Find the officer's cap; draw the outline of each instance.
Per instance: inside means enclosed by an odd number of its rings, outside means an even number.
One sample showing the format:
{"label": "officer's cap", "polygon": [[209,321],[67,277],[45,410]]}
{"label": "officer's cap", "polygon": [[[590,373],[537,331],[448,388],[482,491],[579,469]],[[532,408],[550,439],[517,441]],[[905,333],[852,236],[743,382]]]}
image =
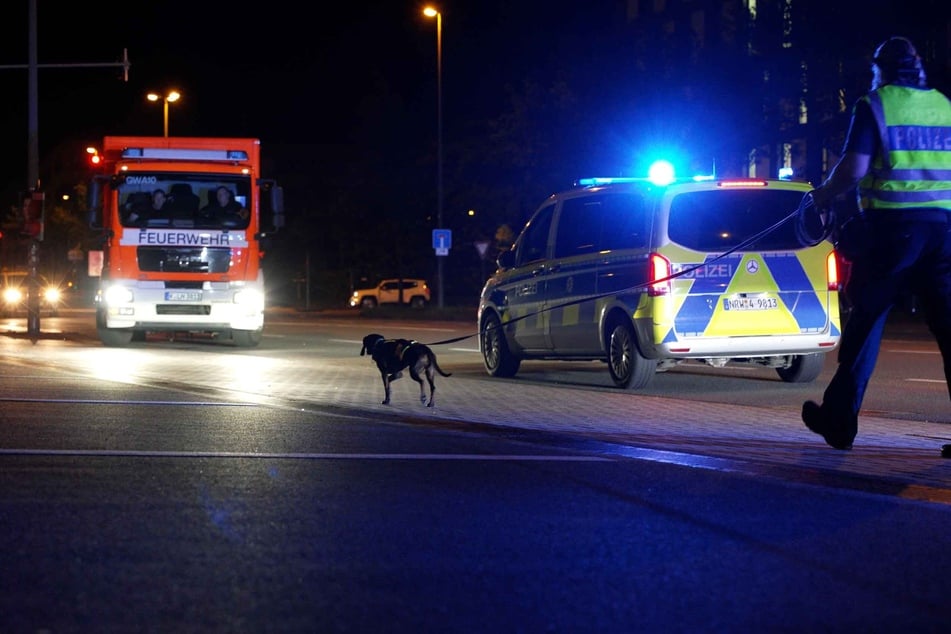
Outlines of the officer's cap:
{"label": "officer's cap", "polygon": [[905,37],[893,36],[881,43],[876,50],[872,61],[884,71],[892,72],[916,69],[920,61],[917,51],[911,41]]}

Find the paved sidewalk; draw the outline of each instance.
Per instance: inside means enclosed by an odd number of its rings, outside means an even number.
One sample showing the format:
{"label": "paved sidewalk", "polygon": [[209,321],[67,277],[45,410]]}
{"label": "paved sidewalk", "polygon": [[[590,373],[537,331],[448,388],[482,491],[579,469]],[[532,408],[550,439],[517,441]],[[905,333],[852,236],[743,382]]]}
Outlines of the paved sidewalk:
{"label": "paved sidewalk", "polygon": [[359,363],[354,373],[352,364],[341,362],[332,375],[301,387],[301,399],[314,403],[385,413],[417,422],[454,421],[485,424],[497,429],[528,430],[571,435],[623,446],[602,446],[603,451],[686,465],[781,477],[809,483],[822,483],[951,504],[951,459],[941,458],[940,445],[951,442],[951,425],[863,416],[853,451],[835,451],[805,427],[796,411],[699,402],[620,391],[596,391],[583,388],[534,384],[517,380],[475,379],[467,377],[437,378],[437,406],[430,411],[408,396],[413,390],[395,385],[392,405],[368,404],[367,395],[379,396],[379,377]]}

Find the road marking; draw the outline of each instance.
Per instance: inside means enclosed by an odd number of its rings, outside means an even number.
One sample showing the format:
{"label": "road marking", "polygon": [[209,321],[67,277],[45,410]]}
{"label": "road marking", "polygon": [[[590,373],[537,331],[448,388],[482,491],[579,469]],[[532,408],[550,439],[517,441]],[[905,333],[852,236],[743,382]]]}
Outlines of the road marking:
{"label": "road marking", "polygon": [[935,383],[939,383],[943,384],[947,381],[943,379],[928,379],[912,378],[908,378],[904,381],[915,382]]}
{"label": "road marking", "polygon": [[220,402],[196,401],[165,401],[143,400],[101,400],[79,399],[52,399],[30,398],[18,398],[0,397],[0,402],[46,403],[96,404],[123,405],[178,405],[201,406],[227,406],[250,407],[257,407],[262,405],[258,403]]}
{"label": "road marking", "polygon": [[923,350],[901,349],[890,349],[886,352],[893,353],[918,354],[935,355],[941,353],[937,350]]}
{"label": "road marking", "polygon": [[22,448],[20,449],[0,449],[0,455],[29,455],[115,457],[208,458],[290,459],[319,460],[449,460],[472,461],[543,461],[566,462],[614,462],[611,458],[596,456],[570,455],[472,454],[443,454],[421,453],[402,454],[382,453],[282,453],[236,452],[168,451],[118,450],[78,450],[32,449]]}

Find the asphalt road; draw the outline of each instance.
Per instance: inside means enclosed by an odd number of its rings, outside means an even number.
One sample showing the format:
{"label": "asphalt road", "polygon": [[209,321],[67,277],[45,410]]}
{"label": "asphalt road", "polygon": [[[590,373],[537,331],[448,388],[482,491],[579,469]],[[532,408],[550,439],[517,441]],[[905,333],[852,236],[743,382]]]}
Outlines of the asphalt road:
{"label": "asphalt road", "polygon": [[[787,427],[772,428],[779,409],[650,395],[634,396],[598,384],[591,369],[536,369],[518,381],[496,381],[479,374],[478,357],[462,342],[440,349],[440,361],[454,376],[439,380],[439,403],[434,411],[420,407],[410,381],[396,384],[393,407],[381,407],[379,378],[359,351],[359,336],[375,328],[434,341],[452,337],[459,327],[436,324],[299,319],[277,319],[261,347],[250,352],[208,342],[156,341],[123,350],[104,349],[78,327],[47,333],[35,344],[19,336],[0,337],[0,557],[0,632],[234,631],[449,632],[943,631],[948,621],[951,506],[939,500],[913,499],[883,485],[903,482],[886,466],[901,461],[919,483],[927,467],[938,482],[951,464],[912,453],[916,446],[860,449],[844,456]],[[792,457],[783,470],[758,468],[748,450],[766,442]],[[643,404],[624,416],[637,426],[624,440],[612,426],[611,408],[622,402]],[[691,442],[724,434],[716,451],[685,451]],[[764,377],[746,383],[745,393],[775,387]],[[725,411],[761,420],[724,424]],[[712,381],[702,373],[665,380]],[[877,464],[876,472],[861,474],[861,464]]]}

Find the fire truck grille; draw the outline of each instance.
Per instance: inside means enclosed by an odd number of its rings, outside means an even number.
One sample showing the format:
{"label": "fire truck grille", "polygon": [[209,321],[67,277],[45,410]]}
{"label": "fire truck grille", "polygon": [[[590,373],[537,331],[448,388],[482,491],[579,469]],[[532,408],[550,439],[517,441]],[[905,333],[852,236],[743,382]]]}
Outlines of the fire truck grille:
{"label": "fire truck grille", "polygon": [[182,248],[142,246],[137,249],[138,262],[140,270],[146,272],[205,273],[227,273],[230,267],[231,257],[231,248]]}
{"label": "fire truck grille", "polygon": [[211,305],[183,304],[160,304],[156,306],[156,313],[159,315],[209,315],[211,311]]}

